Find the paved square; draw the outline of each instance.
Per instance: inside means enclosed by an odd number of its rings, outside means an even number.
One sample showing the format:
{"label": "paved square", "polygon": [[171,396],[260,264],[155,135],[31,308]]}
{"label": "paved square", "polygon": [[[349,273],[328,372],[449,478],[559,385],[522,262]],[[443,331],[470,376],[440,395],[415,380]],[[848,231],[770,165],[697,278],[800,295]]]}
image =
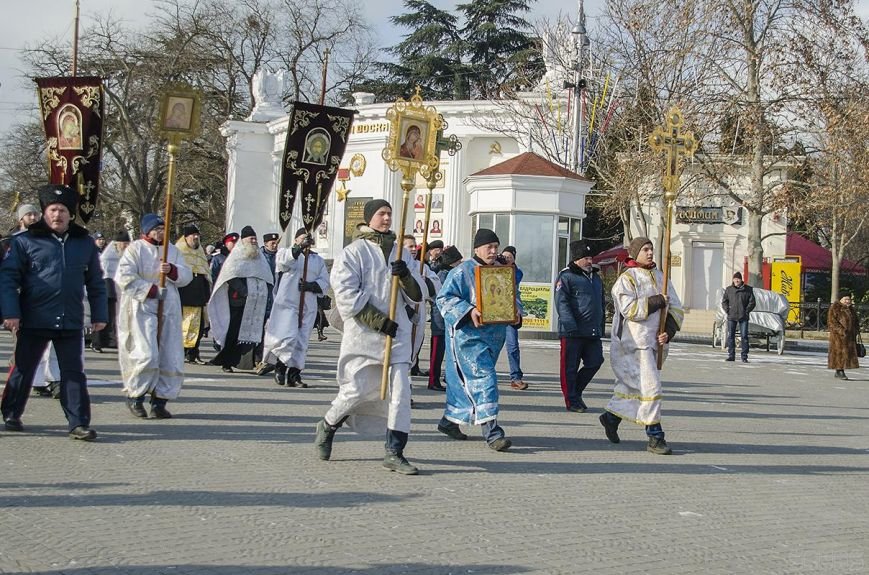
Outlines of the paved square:
{"label": "paved square", "polygon": [[[469,441],[456,443],[435,431],[444,398],[415,379],[414,428],[406,455],[423,473],[409,478],[382,470],[383,439],[361,439],[348,430],[339,430],[331,463],[314,458],[312,429],[335,394],[334,369],[339,334],[329,331],[329,341],[311,343],[312,359],[304,373],[311,389],[285,389],[268,378],[239,373],[224,376],[217,367],[190,367],[182,398],[168,405],[176,417],[168,421],[135,420],[124,407],[115,352],[87,355],[97,443],[71,442],[58,401],[32,397],[24,418],[25,433],[0,432],[0,572],[81,575],[137,574],[141,575],[426,574],[689,574],[860,574],[869,572],[869,362],[848,381],[834,380],[822,352],[789,352],[780,356],[752,349],[750,364],[724,364],[724,354],[704,345],[677,343],[665,368],[664,425],[675,454],[666,458],[646,453],[643,429],[624,423],[619,446],[608,443],[596,418],[612,387],[612,372],[606,363],[586,393],[590,413],[566,413],[558,385],[558,342],[522,341],[523,363],[531,389],[519,392],[502,385],[502,424],[515,445],[508,453],[489,451],[475,428]],[[0,335],[0,355],[8,357],[12,339]]]}

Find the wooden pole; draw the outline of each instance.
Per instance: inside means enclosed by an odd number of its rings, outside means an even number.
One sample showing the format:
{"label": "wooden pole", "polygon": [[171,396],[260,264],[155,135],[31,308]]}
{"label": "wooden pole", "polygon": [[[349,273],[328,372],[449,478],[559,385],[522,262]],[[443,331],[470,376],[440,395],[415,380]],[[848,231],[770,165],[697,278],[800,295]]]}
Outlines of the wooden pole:
{"label": "wooden pole", "polygon": [[77,74],[78,45],[79,33],[80,7],[80,0],[76,0],[75,5],[74,28],[71,70],[71,74],[74,78]]}
{"label": "wooden pole", "polygon": [[[162,248],[161,264],[167,263],[168,258],[169,244],[173,203],[173,197],[176,163],[176,155],[178,150],[179,144],[177,140],[171,140],[168,146],[168,153],[169,159],[167,181],[167,187],[164,212],[164,238]],[[160,342],[163,324],[163,312],[164,302],[161,298],[158,302],[157,321],[157,337],[158,347]],[[161,289],[165,288],[166,282],[166,274],[161,272],[160,276],[159,285]]]}
{"label": "wooden pole", "polygon": [[[323,106],[325,101],[328,67],[330,52],[329,48],[326,48],[324,55],[321,83],[321,92],[318,105]],[[307,275],[310,246],[304,248],[304,256],[303,271],[301,279],[303,283],[307,282]],[[303,318],[305,298],[305,292],[300,291],[298,326],[301,329],[303,322]],[[322,184],[318,185],[316,207],[319,212],[322,196]],[[305,226],[307,233],[312,236],[314,230]]]}
{"label": "wooden pole", "polygon": [[[675,195],[669,193],[665,196],[667,199],[665,235],[662,244],[662,265],[663,281],[662,292],[665,296],[668,295],[670,275],[670,242],[672,230],[673,207]],[[669,306],[665,305],[660,311],[661,315],[660,317],[658,335],[665,333]],[[664,356],[664,345],[659,342],[657,349],[657,369],[662,371]]]}
{"label": "wooden pole", "polygon": [[[401,183],[401,187],[403,191],[402,207],[399,227],[396,232],[396,261],[402,260],[403,246],[400,242],[405,230],[406,224],[410,193],[413,189],[415,184],[411,174],[405,173]],[[381,400],[385,400],[387,395],[392,348],[392,337],[387,335],[385,344],[384,357],[381,385]],[[389,311],[389,319],[395,321],[397,304],[398,299],[399,279],[396,275],[391,277],[391,285]]]}
{"label": "wooden pole", "polygon": [[[427,181],[428,194],[425,203],[425,209],[423,235],[421,250],[418,253],[420,261],[419,268],[420,277],[425,281],[425,259],[428,248],[428,239],[431,211],[431,206],[433,191],[437,181],[437,172],[433,171],[430,178]],[[417,326],[415,320],[412,327],[412,350],[416,350]],[[419,309],[423,302],[420,302],[414,306],[415,313],[419,313]],[[423,300],[426,297],[424,293]]]}

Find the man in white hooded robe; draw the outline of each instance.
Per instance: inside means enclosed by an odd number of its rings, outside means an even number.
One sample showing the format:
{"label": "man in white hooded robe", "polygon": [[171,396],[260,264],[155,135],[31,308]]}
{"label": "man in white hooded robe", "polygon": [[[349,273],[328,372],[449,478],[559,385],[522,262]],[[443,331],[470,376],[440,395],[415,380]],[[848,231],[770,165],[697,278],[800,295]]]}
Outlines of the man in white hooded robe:
{"label": "man in white hooded robe", "polygon": [[[141,221],[142,237],[129,245],[120,258],[114,279],[120,294],[118,325],[118,346],[119,360],[128,407],[135,417],[148,418],[144,405],[145,396],[150,395],[151,417],[155,419],[167,419],[172,415],[166,408],[167,402],[178,397],[184,380],[184,357],[181,326],[182,316],[178,288],[187,285],[192,279],[192,272],[175,246],[170,244],[166,263],[162,263],[163,242],[167,241],[163,219],[155,214],[146,214]],[[162,300],[162,317],[158,341],[158,308]],[[159,287],[161,273],[167,275],[165,288]]]}
{"label": "man in white hooded robe", "polygon": [[[292,387],[308,387],[301,379],[301,372],[304,368],[309,341],[318,313],[318,299],[325,296],[330,287],[329,274],[326,264],[321,256],[309,250],[306,255],[305,250],[313,244],[313,240],[304,227],[296,232],[293,247],[279,249],[276,258],[276,268],[282,275],[266,328],[264,347],[265,362],[276,364],[274,379],[277,384]],[[300,314],[299,305],[303,293],[305,300],[301,325],[299,319]]]}
{"label": "man in white hooded robe", "polygon": [[[386,427],[385,457],[382,465],[387,469],[408,475],[415,475],[419,471],[405,459],[404,452],[411,424],[409,371],[412,353],[411,331],[412,322],[401,306],[422,302],[424,286],[415,263],[391,230],[392,212],[389,202],[380,199],[367,202],[363,208],[366,224],[359,226],[356,238],[335,260],[330,277],[338,312],[344,323],[344,332],[337,367],[338,394],[323,419],[316,426],[315,448],[320,459],[330,460],[335,432],[344,422],[362,434]],[[393,336],[387,398],[385,402],[380,399],[380,388],[387,335]],[[392,276],[398,276],[400,284],[398,308],[393,321],[388,318]],[[397,250],[401,250],[401,258],[396,261]]]}

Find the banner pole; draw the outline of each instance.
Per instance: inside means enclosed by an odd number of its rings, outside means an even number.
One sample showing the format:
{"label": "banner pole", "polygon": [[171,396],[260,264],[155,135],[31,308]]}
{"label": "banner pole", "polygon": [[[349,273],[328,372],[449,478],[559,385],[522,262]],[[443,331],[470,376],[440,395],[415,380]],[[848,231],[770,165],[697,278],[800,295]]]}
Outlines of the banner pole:
{"label": "banner pole", "polygon": [[[404,234],[406,223],[410,192],[414,188],[415,184],[411,174],[406,173],[401,182],[401,187],[403,191],[402,208],[398,233],[396,233],[396,257],[395,262],[401,260],[403,255],[403,246],[401,238]],[[385,344],[384,359],[381,383],[381,400],[385,400],[387,395],[393,338],[387,334]],[[398,276],[391,276],[391,285],[389,309],[389,319],[395,321],[399,287],[399,280]]]}
{"label": "banner pole", "polygon": [[74,78],[77,74],[78,47],[79,33],[80,9],[80,0],[76,0],[75,5],[74,27],[73,38],[71,74]]}
{"label": "banner pole", "polygon": [[[164,212],[164,236],[162,250],[161,264],[167,263],[169,247],[169,238],[171,227],[171,223],[173,204],[173,195],[175,179],[176,157],[179,145],[177,139],[170,141],[168,148],[169,161],[168,168],[166,198]],[[157,319],[157,340],[159,348],[163,323],[163,312],[164,302],[161,298],[158,302]],[[166,284],[166,274],[161,272],[159,282],[159,286],[162,290]]]}

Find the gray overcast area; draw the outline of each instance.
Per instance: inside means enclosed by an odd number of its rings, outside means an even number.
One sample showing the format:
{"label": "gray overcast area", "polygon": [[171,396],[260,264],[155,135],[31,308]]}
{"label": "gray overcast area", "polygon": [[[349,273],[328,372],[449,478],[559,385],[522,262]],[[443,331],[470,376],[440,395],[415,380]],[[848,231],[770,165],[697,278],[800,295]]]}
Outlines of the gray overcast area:
{"label": "gray overcast area", "polygon": [[[0,0],[0,4],[4,9],[4,15],[0,23],[0,132],[4,132],[23,115],[29,114],[36,107],[36,95],[29,82],[22,78],[23,65],[20,59],[21,48],[42,38],[55,37],[69,38],[71,43],[75,1],[71,0]],[[118,18],[132,23],[145,22],[148,14],[154,12],[155,0],[81,0],[81,27],[85,28],[94,17],[111,11]],[[365,11],[381,45],[392,45],[393,29],[387,18],[401,13],[402,3],[398,0],[364,0]],[[574,15],[577,9],[577,2],[558,0],[538,0],[528,18],[531,22],[541,18],[554,19],[561,11]],[[589,16],[596,15],[605,0],[585,0],[586,11]],[[436,0],[432,3],[442,8],[456,3]]]}

